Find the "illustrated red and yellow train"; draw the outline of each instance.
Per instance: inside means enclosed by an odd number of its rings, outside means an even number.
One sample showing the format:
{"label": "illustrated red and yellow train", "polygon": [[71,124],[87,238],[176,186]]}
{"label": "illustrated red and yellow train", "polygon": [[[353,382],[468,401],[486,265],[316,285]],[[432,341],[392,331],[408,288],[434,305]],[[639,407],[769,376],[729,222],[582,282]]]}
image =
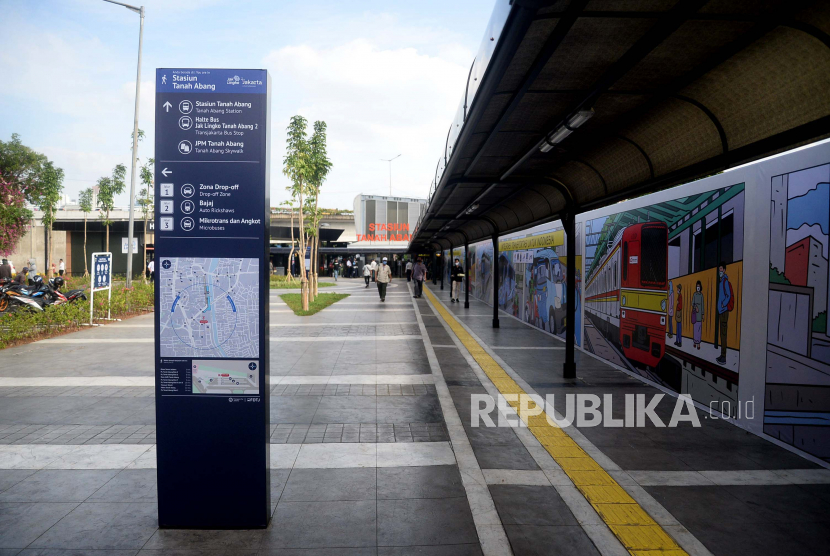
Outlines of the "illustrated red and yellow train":
{"label": "illustrated red and yellow train", "polygon": [[586,282],[586,315],[600,332],[621,350],[624,356],[631,362],[655,368],[664,356],[666,335],[668,266],[668,230],[665,222],[647,222],[628,226],[619,231],[595,270]]}

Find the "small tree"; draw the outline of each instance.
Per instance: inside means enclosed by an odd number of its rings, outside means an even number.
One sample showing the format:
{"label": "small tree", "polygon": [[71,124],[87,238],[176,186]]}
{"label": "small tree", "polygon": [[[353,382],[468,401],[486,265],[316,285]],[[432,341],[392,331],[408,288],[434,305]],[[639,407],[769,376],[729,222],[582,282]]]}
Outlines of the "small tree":
{"label": "small tree", "polygon": [[49,251],[45,255],[46,276],[52,277],[52,273],[50,263],[53,258],[53,248],[52,229],[56,216],[55,214],[60,200],[63,187],[64,171],[60,168],[56,168],[50,160],[43,164],[40,174],[37,203],[40,209],[43,213],[42,220],[43,224],[46,228],[49,241]]}
{"label": "small tree", "polygon": [[311,168],[309,180],[309,196],[313,198],[313,206],[311,210],[312,226],[312,232],[314,236],[314,251],[312,255],[313,267],[313,278],[312,293],[315,298],[319,290],[317,285],[319,249],[319,225],[322,211],[318,210],[320,191],[323,183],[331,170],[332,164],[328,158],[326,145],[327,139],[327,124],[323,121],[315,121],[313,128],[313,133],[309,142],[310,150],[310,164]]}
{"label": "small tree", "polygon": [[304,201],[304,196],[309,185],[309,178],[311,171],[310,160],[310,148],[306,129],[307,121],[304,117],[297,115],[291,118],[287,131],[286,152],[284,159],[283,173],[290,179],[292,183],[289,190],[297,201],[299,209],[300,248],[301,258],[300,266],[302,310],[308,310],[308,287],[304,261],[306,246],[303,215]]}
{"label": "small tree", "polygon": [[93,209],[93,201],[94,193],[92,188],[86,188],[79,193],[79,206],[84,215],[84,240],[83,244],[84,270],[84,277],[89,276],[88,270],[87,249],[87,216]]}
{"label": "small tree", "polygon": [[0,141],[0,173],[10,185],[24,195],[26,201],[33,205],[38,205],[39,191],[42,170],[48,159],[45,155],[36,152],[22,143],[18,134],[12,134],[10,141],[6,142]]}
{"label": "small tree", "polygon": [[140,179],[144,187],[142,189],[139,194],[140,199],[137,201],[140,205],[143,218],[143,234],[144,240],[142,277],[145,284],[147,283],[147,229],[148,221],[152,214],[153,210],[153,198],[154,176],[153,170],[154,166],[154,159],[150,157],[140,170]]}
{"label": "small tree", "polygon": [[126,173],[126,167],[122,164],[117,164],[114,169],[111,176],[99,178],[97,185],[99,189],[98,194],[98,205],[104,211],[98,216],[106,227],[106,251],[110,252],[109,243],[109,233],[112,222],[110,219],[110,213],[114,208],[115,196],[122,194],[126,187],[125,179]]}

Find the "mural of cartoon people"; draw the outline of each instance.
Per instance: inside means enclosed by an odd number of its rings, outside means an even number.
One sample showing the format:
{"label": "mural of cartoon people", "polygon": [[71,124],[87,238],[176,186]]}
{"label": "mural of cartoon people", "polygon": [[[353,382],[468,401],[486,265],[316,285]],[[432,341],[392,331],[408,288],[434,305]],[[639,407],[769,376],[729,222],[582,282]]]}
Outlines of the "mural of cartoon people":
{"label": "mural of cartoon people", "polygon": [[[718,283],[717,306],[718,316],[716,320],[716,325],[719,330],[719,335],[721,351],[721,356],[715,360],[722,365],[726,363],[727,343],[728,321],[729,313],[734,305],[734,294],[727,275],[726,274],[726,263],[721,262],[718,269]],[[718,334],[716,331],[716,343],[715,347],[717,348],[717,342]]]}
{"label": "mural of cartoon people", "polygon": [[699,350],[701,341],[702,331],[702,324],[705,316],[704,299],[702,291],[702,285],[700,279],[696,283],[696,289],[693,295],[692,300],[691,317],[693,325],[693,347]]}
{"label": "mural of cartoon people", "polygon": [[682,287],[679,283],[677,286],[677,291],[675,313],[675,317],[677,325],[677,338],[674,344],[679,347],[682,347],[682,318],[683,308]]}
{"label": "mural of cartoon people", "polygon": [[674,291],[673,282],[669,280],[668,303],[668,338],[673,338],[673,325],[672,323],[674,315]]}

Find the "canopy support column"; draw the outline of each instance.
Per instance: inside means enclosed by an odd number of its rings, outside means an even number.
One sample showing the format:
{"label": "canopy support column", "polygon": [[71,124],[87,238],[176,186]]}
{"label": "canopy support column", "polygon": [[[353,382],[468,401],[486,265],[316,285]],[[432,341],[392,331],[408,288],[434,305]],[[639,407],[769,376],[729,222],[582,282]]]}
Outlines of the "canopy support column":
{"label": "canopy support column", "polygon": [[465,260],[464,270],[465,274],[465,298],[464,307],[465,309],[469,308],[469,289],[470,285],[469,280],[470,280],[469,273],[470,275],[469,252],[469,244],[465,237],[465,242],[464,246]]}
{"label": "canopy support column", "polygon": [[499,275],[499,241],[498,234],[494,233],[492,237],[493,245],[493,259],[491,271],[491,276],[493,284],[493,315],[492,328],[499,328],[499,317],[498,312],[499,308],[498,303]]}
{"label": "canopy support column", "polygon": [[567,255],[566,283],[566,357],[563,368],[563,378],[570,379],[576,378],[575,349],[576,282],[576,241],[575,224],[576,212],[571,208],[563,219],[563,223],[565,228]]}

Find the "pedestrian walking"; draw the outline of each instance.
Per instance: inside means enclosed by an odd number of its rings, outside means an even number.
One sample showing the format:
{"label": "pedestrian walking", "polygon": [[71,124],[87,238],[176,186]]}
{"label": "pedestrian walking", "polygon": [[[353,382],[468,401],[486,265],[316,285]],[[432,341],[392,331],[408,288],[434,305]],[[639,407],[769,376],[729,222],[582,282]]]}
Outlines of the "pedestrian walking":
{"label": "pedestrian walking", "polygon": [[351,259],[347,259],[346,264],[346,272],[344,276],[348,278],[352,277],[351,276],[352,268],[352,263]]}
{"label": "pedestrian walking", "polygon": [[702,285],[700,281],[696,281],[696,290],[693,295],[692,300],[691,315],[691,319],[693,326],[693,348],[700,349],[702,330],[702,324],[704,317],[704,297],[702,293]]}
{"label": "pedestrian walking", "polygon": [[718,340],[720,340],[721,355],[715,361],[722,365],[726,364],[728,321],[729,314],[734,308],[734,292],[727,276],[726,272],[726,263],[722,261],[718,268],[717,312],[715,342],[716,350],[718,346]]}
{"label": "pedestrian walking", "polygon": [[154,281],[154,259],[151,259],[149,263],[148,264],[147,269],[149,273],[150,282],[153,283]]}
{"label": "pedestrian walking", "polygon": [[65,272],[65,263],[63,259],[59,260],[58,270],[59,276],[63,276]]}
{"label": "pedestrian walking", "polygon": [[339,268],[339,264],[335,263],[331,265],[331,267],[332,273],[335,280],[336,283],[338,280]]}
{"label": "pedestrian walking", "polygon": [[678,283],[677,288],[675,313],[676,327],[676,341],[674,342],[678,347],[682,347],[682,308],[683,310],[682,286]]}
{"label": "pedestrian walking", "polygon": [[459,302],[459,293],[462,287],[462,283],[464,275],[464,270],[460,263],[460,259],[456,258],[450,272],[451,286],[451,302]]}
{"label": "pedestrian walking", "polygon": [[411,260],[408,260],[406,264],[405,270],[406,272],[407,282],[411,282],[412,280],[412,274],[413,264]]}
{"label": "pedestrian walking", "polygon": [[363,275],[365,280],[365,284],[366,284],[365,288],[368,288],[370,283],[371,273],[371,269],[370,265],[366,264],[363,267]]}
{"label": "pedestrian walking", "polygon": [[376,259],[373,259],[373,260],[371,264],[372,277],[372,281],[375,282],[379,265],[378,264]]}
{"label": "pedestrian walking", "polygon": [[388,260],[384,256],[382,263],[378,269],[376,276],[377,285],[381,301],[381,302],[385,302],[386,293],[388,284],[391,282],[392,276],[392,269],[388,264]]}
{"label": "pedestrian walking", "polygon": [[419,256],[413,268],[412,278],[415,282],[415,295],[412,297],[419,298],[422,296],[423,288],[423,283],[427,276],[427,269],[420,257]]}

